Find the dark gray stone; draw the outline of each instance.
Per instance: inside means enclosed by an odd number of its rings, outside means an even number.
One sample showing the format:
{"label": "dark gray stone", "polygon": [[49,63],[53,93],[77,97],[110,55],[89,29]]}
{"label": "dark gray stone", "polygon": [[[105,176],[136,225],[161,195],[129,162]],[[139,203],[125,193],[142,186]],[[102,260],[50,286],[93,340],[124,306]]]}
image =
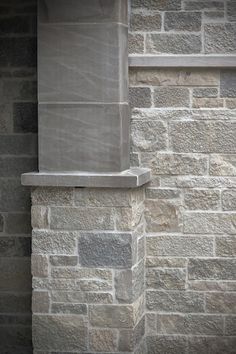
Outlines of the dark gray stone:
{"label": "dark gray stone", "polygon": [[140,31],[144,32],[145,31],[157,31],[161,30],[161,14],[158,13],[154,14],[137,13],[133,13],[132,15],[131,13],[130,27],[131,25],[131,31]]}
{"label": "dark gray stone", "polygon": [[7,313],[16,314],[21,313],[25,314],[31,312],[31,299],[32,295],[30,290],[29,292],[25,293],[20,293],[22,292],[16,293],[0,292],[0,313]]}
{"label": "dark gray stone", "polygon": [[126,234],[112,233],[104,234],[100,233],[96,234],[92,233],[83,233],[79,238],[78,244],[79,256],[79,261],[82,266],[94,267],[95,266],[100,267],[123,268],[132,266],[132,234]]}
{"label": "dark gray stone", "polygon": [[0,210],[5,212],[10,211],[29,211],[30,209],[30,192],[29,188],[28,188],[21,186],[20,181],[18,178],[6,178],[1,181],[0,188],[0,196],[1,194],[0,203]]}
{"label": "dark gray stone", "polygon": [[37,133],[38,128],[37,115],[37,105],[36,103],[28,102],[23,102],[19,103],[14,103],[13,108],[14,131],[14,132],[19,133]]}
{"label": "dark gray stone", "polygon": [[2,214],[0,214],[0,232],[2,232],[4,227],[4,219]]}
{"label": "dark gray stone", "polygon": [[0,237],[0,256],[3,257],[24,257],[28,256],[29,257],[31,253],[31,241],[30,237],[12,237],[6,236],[8,237]]}
{"label": "dark gray stone", "polygon": [[36,52],[37,54],[36,45],[37,45],[36,38],[30,38],[18,37],[16,38],[0,38],[0,45],[1,49],[0,54],[0,66],[6,66],[10,64],[15,67],[19,66],[36,67]]}
{"label": "dark gray stone", "polygon": [[15,135],[0,135],[0,154],[5,155],[32,155],[37,156],[37,136],[33,134],[25,135],[27,134],[19,134]]}
{"label": "dark gray stone", "polygon": [[227,17],[228,21],[232,21],[232,22],[236,21],[236,1],[234,0],[230,0],[228,1],[227,2]]}
{"label": "dark gray stone", "polygon": [[144,87],[131,87],[129,90],[129,95],[130,103],[131,107],[146,108],[152,107],[151,106],[151,92],[150,88]]}
{"label": "dark gray stone", "polygon": [[234,23],[228,23],[224,24],[218,23],[220,24],[209,24],[205,25],[205,40],[204,45],[206,54],[232,54],[236,53],[236,24]]}
{"label": "dark gray stone", "polygon": [[189,354],[200,354],[204,353],[211,354],[234,354],[235,352],[236,343],[236,339],[234,337],[230,338],[212,337],[199,337],[193,336],[195,337],[189,338]]}
{"label": "dark gray stone", "polygon": [[1,36],[5,35],[14,34],[23,34],[30,33],[30,17],[22,16],[11,16],[13,17],[9,17],[1,18],[0,27],[0,34]]}
{"label": "dark gray stone", "polygon": [[144,36],[143,34],[139,34],[129,33],[128,40],[129,53],[132,54],[142,54],[144,51]]}
{"label": "dark gray stone", "polygon": [[225,331],[226,335],[232,336],[236,336],[236,316],[230,316],[225,318],[226,322],[225,327]]}
{"label": "dark gray stone", "polygon": [[64,303],[52,303],[51,307],[51,311],[52,313],[67,314],[83,315],[87,315],[87,306],[86,304],[82,304]]}
{"label": "dark gray stone", "polygon": [[226,70],[228,71],[221,71],[220,78],[220,93],[221,97],[236,97],[236,71],[230,70]]}
{"label": "dark gray stone", "polygon": [[29,213],[8,213],[5,217],[5,229],[6,233],[11,234],[30,234],[31,232],[31,218]]}
{"label": "dark gray stone", "polygon": [[50,256],[50,264],[54,266],[76,266],[78,262],[78,257],[76,256]]}
{"label": "dark gray stone", "polygon": [[37,159],[33,157],[0,157],[0,176],[3,177],[18,177],[23,173],[32,171],[36,169],[37,169]]}
{"label": "dark gray stone", "polygon": [[183,31],[196,32],[201,30],[201,13],[199,12],[166,12],[165,14],[164,21],[164,25],[165,31]]}
{"label": "dark gray stone", "polygon": [[133,8],[146,8],[149,10],[155,10],[164,11],[177,10],[175,11],[181,10],[181,0],[136,0],[132,0],[131,4]]}
{"label": "dark gray stone", "polygon": [[209,97],[209,98],[213,97],[217,97],[218,95],[218,89],[213,87],[208,87],[210,88],[194,88],[193,91],[193,97],[202,98]]}

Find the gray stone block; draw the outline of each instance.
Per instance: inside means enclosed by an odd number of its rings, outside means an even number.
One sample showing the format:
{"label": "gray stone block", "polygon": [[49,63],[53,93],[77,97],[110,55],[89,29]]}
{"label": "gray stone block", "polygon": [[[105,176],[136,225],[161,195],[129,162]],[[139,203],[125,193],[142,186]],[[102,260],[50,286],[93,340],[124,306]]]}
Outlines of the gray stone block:
{"label": "gray stone block", "polygon": [[227,17],[228,21],[232,22],[236,21],[236,2],[234,0],[231,0],[227,1]]}
{"label": "gray stone block", "polygon": [[220,237],[216,237],[216,241],[215,239],[216,245],[216,256],[221,257],[235,257],[236,255],[236,240],[235,236],[228,237],[224,236]]}
{"label": "gray stone block", "polygon": [[232,154],[224,155],[226,154],[216,154],[210,156],[210,173],[211,175],[220,176],[236,176],[236,155]]}
{"label": "gray stone block", "polygon": [[186,286],[186,271],[183,269],[148,269],[146,272],[146,284],[147,288],[149,288],[161,290],[185,290]]}
{"label": "gray stone block", "polygon": [[19,133],[37,133],[38,129],[37,112],[37,104],[32,102],[22,102],[20,103],[14,103],[13,106],[13,116],[14,132]]}
{"label": "gray stone block", "polygon": [[204,311],[204,294],[193,292],[176,291],[174,292],[154,291],[148,290],[146,294],[147,309],[151,311],[168,312],[179,312],[190,313],[194,312],[196,313]]}
{"label": "gray stone block", "polygon": [[30,263],[30,259],[27,257],[14,258],[2,257],[0,260],[1,271],[0,276],[0,291],[17,292],[31,292],[31,284]]}
{"label": "gray stone block", "polygon": [[190,103],[190,94],[188,89],[186,88],[161,87],[154,89],[154,103],[155,107],[189,107]]}
{"label": "gray stone block", "polygon": [[8,313],[13,314],[11,313],[18,314],[23,314],[30,313],[31,311],[31,290],[28,290],[30,291],[24,293],[20,292],[16,293],[1,292],[0,295],[0,312],[5,314]]}
{"label": "gray stone block", "polygon": [[139,107],[146,108],[151,107],[151,92],[150,88],[146,87],[130,87],[129,92],[129,98],[131,107]]}
{"label": "gray stone block", "polygon": [[181,9],[181,0],[162,0],[158,1],[154,0],[133,0],[131,4],[133,8],[146,8],[149,10],[153,10],[166,11],[175,10],[177,11]]}
{"label": "gray stone block", "polygon": [[220,78],[220,93],[221,97],[236,97],[236,72],[232,70],[229,70],[225,71],[221,71]]}
{"label": "gray stone block", "polygon": [[56,187],[52,188],[50,187],[42,188],[39,187],[37,188],[32,189],[31,194],[32,204],[35,205],[49,205],[54,206],[52,205],[65,206],[72,206],[73,204],[73,196],[74,190],[71,188],[64,188],[62,187],[58,188]]}
{"label": "gray stone block", "polygon": [[87,328],[85,320],[81,316],[65,315],[33,315],[33,340],[34,348],[36,349],[53,351],[54,350],[75,351],[79,351],[79,352],[87,350]]}
{"label": "gray stone block", "polygon": [[[19,237],[21,236],[11,237],[9,236],[3,237],[4,236],[0,237],[0,256],[3,257],[29,257],[31,253],[31,238],[29,237]],[[3,220],[1,215],[0,218],[0,229],[2,233],[3,227]]]}
{"label": "gray stone block", "polygon": [[190,210],[199,210],[197,209],[206,210],[216,210],[220,208],[220,191],[218,190],[189,190],[185,192],[184,193],[184,202],[186,207]]}
{"label": "gray stone block", "polygon": [[8,103],[3,104],[2,102],[0,105],[0,134],[8,134],[12,132],[12,105]]}
{"label": "gray stone block", "polygon": [[194,88],[193,91],[193,97],[201,98],[208,97],[217,97],[218,95],[218,88],[211,87],[209,88]]}
{"label": "gray stone block", "polygon": [[235,234],[236,230],[235,222],[236,218],[236,213],[212,213],[214,212],[208,213],[198,213],[186,213],[184,219],[184,233],[205,234]]}
{"label": "gray stone block", "polygon": [[0,176],[3,177],[19,177],[22,173],[29,172],[36,169],[37,167],[37,161],[36,157],[23,157],[19,156],[15,157],[8,157],[6,154],[6,157],[0,157]]}
{"label": "gray stone block", "polygon": [[160,34],[147,34],[147,53],[150,54],[192,54],[201,52],[201,39],[199,35],[193,34],[171,34],[162,33]]}
{"label": "gray stone block", "polygon": [[38,255],[32,254],[31,257],[31,271],[33,276],[36,277],[47,277],[49,274],[49,267],[48,256],[46,255]]}
{"label": "gray stone block", "polygon": [[131,328],[134,326],[134,322],[133,309],[132,305],[89,305],[89,316],[91,325],[97,327],[120,328]]}
{"label": "gray stone block", "polygon": [[97,352],[116,352],[117,350],[117,343],[118,337],[117,339],[117,334],[115,331],[104,329],[91,329],[89,333],[89,346],[92,351]]}
{"label": "gray stone block", "polygon": [[135,54],[137,53],[142,54],[144,51],[144,36],[141,34],[137,34],[129,33],[128,39],[128,43],[129,53],[131,54]]}
{"label": "gray stone block", "polygon": [[[28,80],[23,79],[25,80],[7,80],[3,82],[2,94],[3,100],[7,102],[10,100],[19,101],[17,100],[35,101],[37,97],[37,88],[36,81]],[[22,105],[20,104],[16,104],[15,108],[19,107],[21,105],[22,109]]]}
{"label": "gray stone block", "polygon": [[236,26],[234,23],[230,24],[231,23],[227,23],[225,24],[209,24],[205,25],[205,29],[204,33],[205,37],[204,45],[205,53],[208,54],[218,54],[222,53],[227,54],[231,54],[236,53],[236,43],[235,39],[236,31]]}
{"label": "gray stone block", "polygon": [[214,280],[236,280],[236,260],[232,259],[215,259],[191,259],[188,264],[188,276],[190,280],[207,280],[205,279]]}
{"label": "gray stone block", "polygon": [[49,293],[46,291],[33,291],[32,298],[32,312],[35,313],[45,313],[43,314],[49,313],[50,305],[50,300]]}
{"label": "gray stone block", "polygon": [[226,327],[225,329],[226,335],[232,336],[236,336],[236,316],[229,316],[225,318],[226,320]]}
{"label": "gray stone block", "polygon": [[146,340],[147,342],[147,353],[150,354],[161,354],[167,352],[165,353],[172,354],[183,353],[183,354],[187,353],[187,338],[185,337],[177,336],[179,337],[169,336],[160,336],[155,335],[157,336],[148,336]]}
{"label": "gray stone block", "polygon": [[208,336],[210,337],[195,337],[189,338],[189,350],[191,354],[200,354],[206,352],[210,354],[234,354],[236,342],[234,337],[230,338],[218,337],[212,337]]}
{"label": "gray stone block", "polygon": [[131,31],[142,31],[140,32],[148,31],[146,32],[155,31],[160,31],[162,22],[161,15],[160,13],[156,13],[154,14],[150,13],[144,14],[146,13],[132,13],[131,16],[130,23]]}
{"label": "gray stone block", "polygon": [[222,192],[222,206],[223,210],[229,211],[232,210],[236,210],[236,190],[226,190]]}
{"label": "gray stone block", "polygon": [[184,9],[187,10],[197,10],[195,11],[208,10],[213,11],[220,10],[224,10],[224,2],[220,1],[190,1],[188,0],[184,2]]}
{"label": "gray stone block", "polygon": [[131,127],[131,147],[133,151],[154,151],[165,150],[167,147],[167,128],[163,122],[151,120],[132,120]]}
{"label": "gray stone block", "polygon": [[199,12],[166,12],[164,16],[164,25],[165,31],[183,31],[196,32],[201,30],[201,13]]}
{"label": "gray stone block", "polygon": [[19,34],[29,34],[30,32],[30,17],[24,16],[12,16],[10,17],[2,18],[0,26],[0,35],[2,36],[12,34],[10,35]]}
{"label": "gray stone block", "polygon": [[79,238],[78,243],[79,261],[82,266],[93,267],[101,267],[122,268],[131,267],[133,262],[132,261],[133,257],[132,234],[106,233],[82,233]]}
{"label": "gray stone block", "polygon": [[20,155],[37,156],[37,138],[36,134],[17,134],[13,135],[0,135],[0,154],[5,155]]}
{"label": "gray stone block", "polygon": [[78,263],[78,257],[76,256],[50,256],[50,264],[53,266],[76,266]]}
{"label": "gray stone block", "polygon": [[75,232],[64,232],[48,230],[49,231],[43,230],[38,231],[34,230],[32,234],[32,252],[36,254],[38,253],[41,254],[60,254],[71,255],[75,254],[76,248],[76,240],[79,234]]}
{"label": "gray stone block", "polygon": [[217,293],[211,292],[213,293],[207,293],[206,296],[206,312],[211,313],[217,313],[232,314],[236,314],[236,294],[232,292],[227,292],[223,293],[221,292],[215,292]]}
{"label": "gray stone block", "polygon": [[52,303],[51,308],[51,313],[58,314],[66,314],[83,315],[87,315],[87,305],[85,304],[77,304],[69,303],[71,304],[65,303]]}

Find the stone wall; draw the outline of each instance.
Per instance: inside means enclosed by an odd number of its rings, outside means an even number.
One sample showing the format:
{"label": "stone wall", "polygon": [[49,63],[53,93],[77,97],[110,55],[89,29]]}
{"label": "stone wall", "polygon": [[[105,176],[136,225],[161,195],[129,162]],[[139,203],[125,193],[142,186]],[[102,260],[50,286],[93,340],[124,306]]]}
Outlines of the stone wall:
{"label": "stone wall", "polygon": [[31,229],[30,224],[30,189],[21,187],[20,178],[21,173],[37,168],[37,118],[36,87],[36,0],[1,0],[0,5],[0,270],[0,354],[25,354],[32,353],[31,344],[31,286],[30,255],[31,251],[30,242]]}
{"label": "stone wall", "polygon": [[[145,69],[132,68],[130,72],[130,95],[133,108],[132,117],[132,160],[134,165],[150,167],[152,171],[152,181],[146,190],[145,212],[146,226],[146,339],[148,353],[173,353],[200,354],[235,353],[236,341],[236,256],[236,122],[236,71],[212,69]],[[226,54],[235,53],[236,49],[236,9],[234,1],[183,1],[181,6],[181,1],[152,1],[132,0],[131,32],[131,53],[166,54],[220,53]]]}

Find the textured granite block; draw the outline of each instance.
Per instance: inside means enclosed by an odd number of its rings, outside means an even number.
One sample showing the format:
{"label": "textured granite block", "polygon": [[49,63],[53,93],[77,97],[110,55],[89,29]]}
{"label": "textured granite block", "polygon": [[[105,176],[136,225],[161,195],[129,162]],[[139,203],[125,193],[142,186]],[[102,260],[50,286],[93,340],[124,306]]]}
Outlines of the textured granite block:
{"label": "textured granite block", "polygon": [[46,105],[39,105],[39,169],[41,172],[52,171],[120,171],[129,169],[129,110],[128,105],[78,105],[74,104]]}

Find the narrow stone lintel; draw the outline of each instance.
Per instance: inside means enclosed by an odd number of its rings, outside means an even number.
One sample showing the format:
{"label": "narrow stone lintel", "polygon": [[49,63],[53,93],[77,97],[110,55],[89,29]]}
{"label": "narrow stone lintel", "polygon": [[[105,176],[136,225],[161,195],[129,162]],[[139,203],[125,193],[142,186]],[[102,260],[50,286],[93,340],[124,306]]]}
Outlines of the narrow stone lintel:
{"label": "narrow stone lintel", "polygon": [[23,185],[30,186],[36,186],[79,187],[83,187],[126,188],[135,188],[144,185],[150,181],[150,170],[145,168],[130,168],[130,169],[117,173],[102,173],[80,172],[72,172],[68,173],[58,172],[36,172],[26,173],[21,176],[21,181]]}
{"label": "narrow stone lintel", "polygon": [[219,68],[232,68],[236,67],[236,55],[129,55],[129,67],[171,67],[184,68],[190,67]]}

